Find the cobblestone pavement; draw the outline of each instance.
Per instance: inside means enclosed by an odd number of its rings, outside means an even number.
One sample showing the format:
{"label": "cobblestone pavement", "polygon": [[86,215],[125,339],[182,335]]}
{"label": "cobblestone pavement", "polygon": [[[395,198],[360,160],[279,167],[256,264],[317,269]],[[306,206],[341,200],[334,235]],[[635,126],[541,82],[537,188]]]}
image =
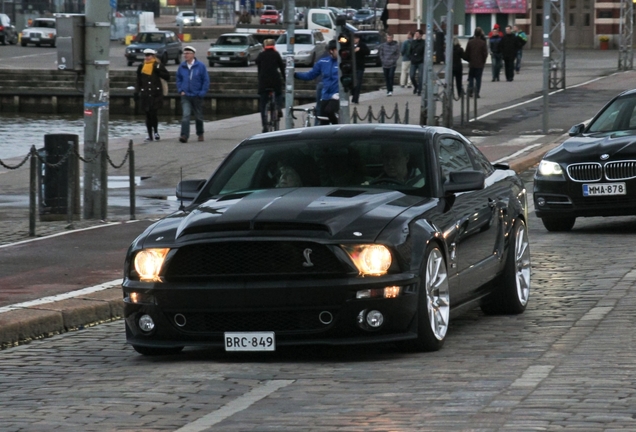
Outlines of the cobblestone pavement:
{"label": "cobblestone pavement", "polygon": [[124,343],[123,322],[114,322],[0,351],[0,422],[2,431],[80,430],[85,431],[447,431],[636,431],[634,313],[636,300],[632,234],[636,234],[636,217],[580,219],[571,233],[548,233],[533,215],[529,223],[533,265],[533,288],[527,313],[516,316],[485,316],[477,309],[452,322],[445,348],[436,353],[408,354],[397,351],[391,346],[369,347],[283,349],[273,354],[229,355],[216,350],[187,349],[177,357],[149,358],[138,355]]}

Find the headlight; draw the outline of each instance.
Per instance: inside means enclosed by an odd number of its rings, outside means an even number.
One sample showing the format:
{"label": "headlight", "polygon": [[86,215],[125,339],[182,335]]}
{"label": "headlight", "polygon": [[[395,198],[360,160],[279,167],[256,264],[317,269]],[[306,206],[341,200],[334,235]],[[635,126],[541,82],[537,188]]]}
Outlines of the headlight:
{"label": "headlight", "polygon": [[242,57],[244,57],[248,54],[245,52],[239,52],[238,51],[237,56]]}
{"label": "headlight", "polygon": [[348,253],[357,268],[362,275],[373,275],[378,276],[386,274],[392,262],[392,257],[388,248],[382,245],[369,244],[371,245],[342,245],[343,249]]}
{"label": "headlight", "polygon": [[374,50],[370,50],[370,54],[373,55],[377,55],[378,53],[378,49],[372,49]]}
{"label": "headlight", "polygon": [[563,175],[563,171],[560,165],[557,163],[545,160],[541,160],[538,170],[541,175],[546,176],[552,176],[556,175],[560,176]]}
{"label": "headlight", "polygon": [[190,23],[190,19],[186,18],[183,20],[184,24],[186,24]]}
{"label": "headlight", "polygon": [[160,281],[159,274],[165,258],[170,249],[166,248],[156,248],[154,249],[146,249],[137,253],[134,259],[134,266],[142,281]]}
{"label": "headlight", "polygon": [[311,51],[300,51],[295,54],[297,55],[310,55],[311,53]]}

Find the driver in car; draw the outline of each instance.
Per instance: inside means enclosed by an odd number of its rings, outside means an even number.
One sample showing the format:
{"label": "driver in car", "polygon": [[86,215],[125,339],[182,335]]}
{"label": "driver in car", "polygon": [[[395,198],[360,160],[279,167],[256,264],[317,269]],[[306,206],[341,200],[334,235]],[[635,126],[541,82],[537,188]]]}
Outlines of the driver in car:
{"label": "driver in car", "polygon": [[421,187],[425,184],[423,173],[416,167],[409,167],[409,154],[405,151],[403,147],[395,144],[386,144],[381,147],[381,152],[383,164],[383,173],[379,176],[368,183],[373,184],[396,184],[405,185],[413,187]]}

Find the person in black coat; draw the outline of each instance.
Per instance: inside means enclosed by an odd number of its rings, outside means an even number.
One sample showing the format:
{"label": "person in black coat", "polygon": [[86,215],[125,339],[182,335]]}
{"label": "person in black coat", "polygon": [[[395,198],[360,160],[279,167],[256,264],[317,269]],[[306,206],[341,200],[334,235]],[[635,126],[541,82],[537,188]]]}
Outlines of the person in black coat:
{"label": "person in black coat", "polygon": [[359,103],[359,97],[360,95],[365,68],[366,58],[370,53],[370,50],[366,44],[360,39],[360,35],[354,33],[355,57],[356,79],[356,84],[352,90],[352,103],[356,104]]}
{"label": "person in black coat", "polygon": [[512,31],[512,26],[506,26],[505,33],[502,38],[500,44],[501,53],[503,58],[506,78],[508,82],[514,81],[514,65],[517,55],[517,51],[522,48],[520,40]]}
{"label": "person in black coat", "polygon": [[269,98],[269,89],[274,90],[275,97],[278,110],[279,118],[282,117],[282,109],[283,103],[282,88],[285,81],[285,65],[280,54],[275,50],[275,39],[266,39],[264,42],[264,51],[260,53],[255,61],[258,69],[258,91],[260,98],[260,107],[263,130],[263,132],[267,132],[267,116],[266,109]]}
{"label": "person in black coat", "polygon": [[169,73],[165,67],[156,57],[156,51],[152,49],[144,49],[145,61],[137,67],[137,80],[135,88],[135,96],[146,116],[146,126],[148,135],[145,141],[159,140],[160,136],[158,133],[158,112],[163,105],[163,86],[161,79],[169,82]]}
{"label": "person in black coat", "polygon": [[455,80],[455,84],[457,91],[457,95],[461,98],[463,94],[462,77],[463,73],[463,69],[462,60],[464,56],[464,50],[461,45],[457,37],[453,37],[453,66],[452,73]]}

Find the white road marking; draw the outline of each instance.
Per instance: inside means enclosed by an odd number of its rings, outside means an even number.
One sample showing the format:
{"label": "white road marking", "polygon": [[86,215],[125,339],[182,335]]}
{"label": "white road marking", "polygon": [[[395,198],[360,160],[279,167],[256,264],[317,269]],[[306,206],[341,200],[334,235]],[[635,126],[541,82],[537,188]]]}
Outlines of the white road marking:
{"label": "white road marking", "polygon": [[117,279],[112,281],[74,291],[53,296],[44,297],[39,299],[11,305],[0,307],[0,313],[8,312],[13,310],[17,310],[40,305],[45,304],[89,294],[111,288],[119,286],[123,283],[121,279]]}
{"label": "white road marking", "polygon": [[495,161],[495,163],[498,163],[503,162],[516,157],[536,147],[538,147],[542,145],[541,143],[537,143],[524,148],[510,155]]}
{"label": "white road marking", "polygon": [[253,404],[266,397],[278,390],[294,382],[294,380],[272,380],[267,382],[262,386],[256,387],[247,393],[230,402],[217,410],[208,414],[189,424],[176,430],[176,432],[198,432],[203,431],[235,414],[246,409]]}

